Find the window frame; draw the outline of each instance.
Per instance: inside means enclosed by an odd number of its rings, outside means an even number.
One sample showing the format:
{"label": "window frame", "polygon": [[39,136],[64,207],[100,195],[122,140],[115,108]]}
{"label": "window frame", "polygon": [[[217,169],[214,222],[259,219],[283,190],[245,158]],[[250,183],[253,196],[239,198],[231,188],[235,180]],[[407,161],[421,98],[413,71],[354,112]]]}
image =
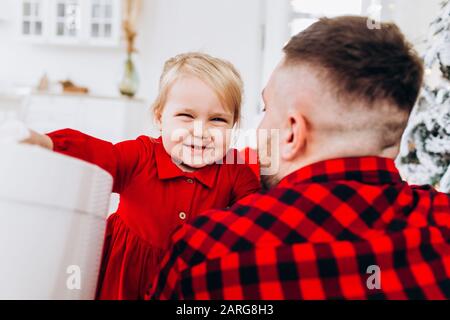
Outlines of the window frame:
{"label": "window frame", "polygon": [[[18,36],[21,40],[34,43],[41,43],[63,45],[83,45],[102,47],[119,47],[121,38],[122,4],[121,0],[19,0],[17,5],[18,21],[19,21],[17,29]],[[27,21],[33,21],[29,24],[33,23],[34,19],[24,15],[23,9],[24,3],[38,3],[40,10],[41,34],[25,34],[23,28],[23,23]],[[67,16],[61,17],[58,13],[58,5],[69,3],[75,3],[78,7],[75,18],[75,34],[71,36],[66,26],[65,20]],[[93,5],[99,3],[103,5],[99,9],[106,11],[102,14],[102,18],[96,20],[92,15]],[[92,24],[96,21],[100,22],[101,33],[96,38],[92,33]],[[62,35],[58,33],[58,23],[63,23],[65,29]],[[111,15],[107,18],[106,8],[109,4]],[[109,31],[105,31],[109,25]],[[106,34],[110,35],[107,37],[103,36]]]}

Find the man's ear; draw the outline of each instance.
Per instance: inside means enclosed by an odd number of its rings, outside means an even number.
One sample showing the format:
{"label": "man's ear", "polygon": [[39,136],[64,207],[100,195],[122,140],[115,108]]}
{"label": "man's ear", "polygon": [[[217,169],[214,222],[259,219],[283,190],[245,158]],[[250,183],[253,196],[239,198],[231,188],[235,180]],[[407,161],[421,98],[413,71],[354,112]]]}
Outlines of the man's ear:
{"label": "man's ear", "polygon": [[306,147],[307,125],[307,122],[304,116],[301,113],[297,112],[289,115],[285,130],[282,131],[281,142],[280,155],[282,159],[287,161],[295,159],[299,155],[304,152],[304,148]]}

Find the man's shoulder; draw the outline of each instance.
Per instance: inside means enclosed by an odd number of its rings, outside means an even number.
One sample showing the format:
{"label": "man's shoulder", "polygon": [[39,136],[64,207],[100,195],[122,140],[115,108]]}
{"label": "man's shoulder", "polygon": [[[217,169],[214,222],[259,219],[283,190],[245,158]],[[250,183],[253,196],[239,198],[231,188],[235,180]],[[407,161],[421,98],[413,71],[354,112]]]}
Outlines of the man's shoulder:
{"label": "man's shoulder", "polygon": [[413,190],[419,192],[427,192],[434,195],[444,198],[450,198],[450,193],[443,192],[438,190],[434,187],[430,185],[420,185],[410,184],[409,187]]}
{"label": "man's shoulder", "polygon": [[414,197],[418,199],[422,199],[422,201],[426,201],[426,205],[430,207],[428,211],[434,213],[450,213],[450,193],[443,192],[438,190],[434,187],[430,185],[417,185],[411,184],[413,185],[408,185],[410,192]]}
{"label": "man's shoulder", "polygon": [[[261,245],[280,245],[285,240],[277,236],[276,232],[273,232],[272,227],[278,217],[287,208],[276,198],[279,194],[273,190],[268,192],[258,192],[245,197],[237,202],[229,208],[220,210],[215,209],[204,212],[180,230],[174,240],[183,243],[183,251],[190,255],[196,255],[205,259],[211,259],[225,255],[229,253],[249,250]],[[189,246],[189,250],[184,249]]]}

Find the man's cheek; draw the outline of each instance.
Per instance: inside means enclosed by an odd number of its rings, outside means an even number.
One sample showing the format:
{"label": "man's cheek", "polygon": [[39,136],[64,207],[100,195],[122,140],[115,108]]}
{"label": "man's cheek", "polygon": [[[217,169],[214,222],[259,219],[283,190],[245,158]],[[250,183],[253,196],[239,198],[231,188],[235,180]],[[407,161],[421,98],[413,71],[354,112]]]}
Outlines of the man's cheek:
{"label": "man's cheek", "polygon": [[271,142],[270,141],[270,137],[269,130],[263,128],[259,128],[256,133],[256,135],[257,145],[258,149],[264,150],[268,148],[266,147],[269,146]]}
{"label": "man's cheek", "polygon": [[273,175],[277,173],[279,169],[279,141],[279,130],[275,129],[268,130],[258,130],[258,152],[262,175]]}
{"label": "man's cheek", "polygon": [[259,161],[261,166],[266,166],[268,161],[267,152],[267,145],[269,144],[268,137],[258,133],[260,133],[260,131],[258,131],[257,144],[257,150]]}

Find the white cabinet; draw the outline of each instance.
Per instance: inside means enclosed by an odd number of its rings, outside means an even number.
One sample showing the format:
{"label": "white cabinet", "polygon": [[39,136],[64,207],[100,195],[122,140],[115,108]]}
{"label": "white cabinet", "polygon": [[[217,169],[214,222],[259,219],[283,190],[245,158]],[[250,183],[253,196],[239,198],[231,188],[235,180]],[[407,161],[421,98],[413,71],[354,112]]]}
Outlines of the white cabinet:
{"label": "white cabinet", "polygon": [[20,17],[21,17],[19,26],[20,30],[20,34],[25,38],[38,40],[42,39],[46,30],[44,30],[44,21],[46,17],[47,6],[46,8],[47,3],[43,0],[24,0],[18,2],[19,7]]}
{"label": "white cabinet", "polygon": [[120,34],[120,16],[116,14],[118,13],[119,4],[117,1],[107,0],[93,0],[90,7],[88,17],[88,24],[87,28],[88,32],[88,38],[92,41],[102,41],[100,42],[108,41],[108,39],[117,39]]}
{"label": "white cabinet", "polygon": [[87,45],[100,46],[116,46],[120,43],[121,23],[121,0],[18,0],[19,24],[19,34],[21,38],[37,42],[57,44]]}
{"label": "white cabinet", "polygon": [[49,12],[50,15],[48,20],[50,24],[50,37],[53,41],[74,42],[79,42],[81,39],[83,29],[81,15],[81,0],[53,0],[50,5]]}
{"label": "white cabinet", "polygon": [[143,100],[123,98],[114,98],[68,94],[55,94],[33,93],[28,98],[24,110],[24,121],[27,126],[39,132],[43,133],[64,128],[72,128],[111,142],[117,142],[129,139],[133,139],[142,134],[156,134],[152,126],[151,114],[147,103]]}

